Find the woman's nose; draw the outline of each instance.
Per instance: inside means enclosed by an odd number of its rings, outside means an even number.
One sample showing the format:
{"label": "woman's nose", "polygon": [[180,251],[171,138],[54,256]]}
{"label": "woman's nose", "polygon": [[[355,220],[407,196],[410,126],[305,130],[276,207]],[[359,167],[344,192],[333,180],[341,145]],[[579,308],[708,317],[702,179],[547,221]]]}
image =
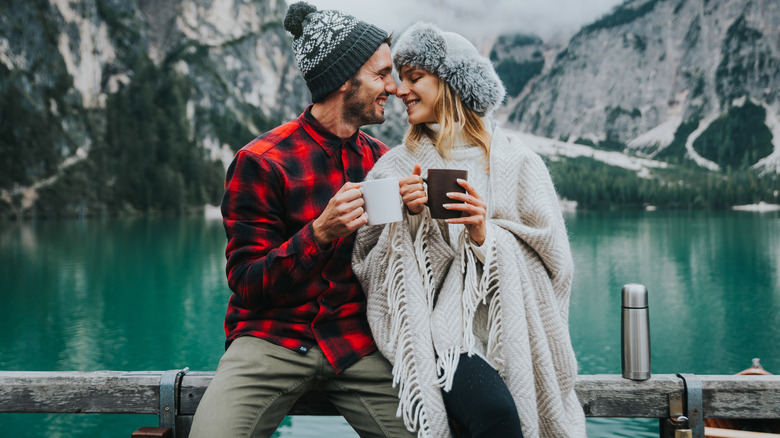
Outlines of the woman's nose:
{"label": "woman's nose", "polygon": [[409,91],[409,89],[405,84],[404,82],[401,82],[397,87],[396,95],[400,98],[406,95],[408,95]]}

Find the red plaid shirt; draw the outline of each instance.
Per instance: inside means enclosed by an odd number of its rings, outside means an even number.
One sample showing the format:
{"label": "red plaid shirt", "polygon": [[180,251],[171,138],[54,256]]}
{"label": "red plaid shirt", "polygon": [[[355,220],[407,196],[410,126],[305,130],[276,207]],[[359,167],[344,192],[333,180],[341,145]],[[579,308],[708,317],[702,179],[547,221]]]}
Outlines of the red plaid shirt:
{"label": "red plaid shirt", "polygon": [[243,147],[236,155],[227,172],[224,197],[221,208],[228,241],[226,249],[228,283],[232,291],[225,321],[226,347],[239,336],[255,336],[305,354],[314,344],[318,344],[336,372],[340,372],[364,356],[376,350],[366,317],[366,298],[351,268],[351,255],[355,234],[333,241],[326,249],[321,249],[314,238],[312,224],[325,208],[331,198],[347,181],[360,182],[387,148],[384,144],[360,131],[348,139],[341,139],[327,130],[312,116],[310,105],[300,117],[268,132]]}

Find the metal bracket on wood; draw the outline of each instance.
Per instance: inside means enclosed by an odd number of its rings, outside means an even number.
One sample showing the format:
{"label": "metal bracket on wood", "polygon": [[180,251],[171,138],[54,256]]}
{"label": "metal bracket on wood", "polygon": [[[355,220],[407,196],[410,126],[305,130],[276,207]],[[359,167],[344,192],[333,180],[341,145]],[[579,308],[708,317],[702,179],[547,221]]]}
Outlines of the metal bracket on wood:
{"label": "metal bracket on wood", "polygon": [[684,415],[683,404],[683,394],[679,392],[676,392],[668,394],[669,404],[669,418],[674,419]]}
{"label": "metal bracket on wood", "polygon": [[683,380],[685,391],[685,413],[688,419],[693,438],[704,438],[703,404],[702,387],[702,381],[695,375],[682,373],[676,375]]}
{"label": "metal bracket on wood", "polygon": [[164,371],[161,377],[160,386],[160,400],[159,427],[166,427],[171,429],[175,438],[176,436],[176,416],[178,408],[177,397],[180,390],[181,379],[189,370],[188,366],[183,369]]}

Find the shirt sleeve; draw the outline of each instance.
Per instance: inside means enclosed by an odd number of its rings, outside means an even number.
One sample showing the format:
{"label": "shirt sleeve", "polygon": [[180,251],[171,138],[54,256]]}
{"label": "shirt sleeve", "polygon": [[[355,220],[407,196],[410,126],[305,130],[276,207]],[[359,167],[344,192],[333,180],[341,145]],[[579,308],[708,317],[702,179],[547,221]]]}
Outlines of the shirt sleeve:
{"label": "shirt sleeve", "polygon": [[285,218],[281,186],[273,167],[261,157],[249,152],[239,152],[227,171],[225,190],[221,208],[228,242],[226,248],[226,272],[230,289],[240,297],[244,305],[251,309],[258,309],[273,303],[275,294],[290,292],[308,276],[323,255],[332,251],[333,243],[324,249],[320,248],[315,239],[312,224],[308,223],[289,238]]}

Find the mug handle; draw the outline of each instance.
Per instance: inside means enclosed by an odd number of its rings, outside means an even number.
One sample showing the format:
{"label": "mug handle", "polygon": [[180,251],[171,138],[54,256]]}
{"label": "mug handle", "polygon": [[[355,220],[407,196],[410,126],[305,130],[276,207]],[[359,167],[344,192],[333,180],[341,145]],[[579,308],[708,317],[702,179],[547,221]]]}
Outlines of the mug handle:
{"label": "mug handle", "polygon": [[424,187],[424,191],[428,199],[424,204],[425,206],[429,206],[429,200],[427,188],[427,177],[428,176],[424,177],[421,176],[423,183]]}

